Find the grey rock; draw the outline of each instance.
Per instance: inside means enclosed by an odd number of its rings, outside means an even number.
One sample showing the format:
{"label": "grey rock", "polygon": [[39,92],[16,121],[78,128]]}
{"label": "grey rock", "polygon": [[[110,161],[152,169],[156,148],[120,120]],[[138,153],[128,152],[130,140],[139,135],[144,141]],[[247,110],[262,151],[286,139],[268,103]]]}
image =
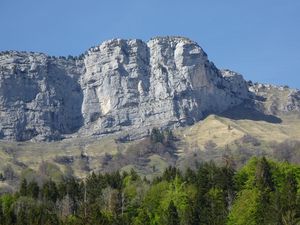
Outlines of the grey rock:
{"label": "grey rock", "polygon": [[[100,45],[89,49],[83,57],[77,58],[57,58],[38,53],[28,53],[12,51],[0,53],[0,138],[4,139],[21,141],[30,140],[56,140],[67,137],[86,136],[101,136],[113,133],[129,134],[129,138],[138,138],[148,134],[151,127],[173,127],[189,125],[201,120],[204,116],[213,113],[219,113],[238,105],[261,93],[260,89],[254,86],[249,86],[240,74],[227,70],[220,71],[208,59],[206,54],[198,44],[186,38],[178,37],[160,37],[152,39],[146,43],[140,40],[131,40],[115,39],[104,42]],[[291,92],[288,98],[290,103],[284,106],[279,110],[299,110],[299,92]]]}
{"label": "grey rock", "polygon": [[293,89],[286,86],[279,86],[268,84],[254,83],[256,84],[250,83],[249,88],[250,92],[256,97],[256,102],[255,100],[256,105],[260,111],[262,111],[267,114],[276,115],[296,113],[299,114],[300,112],[300,91],[297,89]]}
{"label": "grey rock", "polygon": [[77,82],[83,72],[84,68],[83,64],[61,59],[52,59],[43,54],[35,53],[31,54],[27,53],[10,52],[7,54],[0,54],[0,132],[3,138],[20,141],[28,140],[34,138],[41,140],[46,140],[59,139],[62,134],[72,133],[81,127],[83,122],[81,110],[81,104],[83,97],[82,91],[79,83]]}

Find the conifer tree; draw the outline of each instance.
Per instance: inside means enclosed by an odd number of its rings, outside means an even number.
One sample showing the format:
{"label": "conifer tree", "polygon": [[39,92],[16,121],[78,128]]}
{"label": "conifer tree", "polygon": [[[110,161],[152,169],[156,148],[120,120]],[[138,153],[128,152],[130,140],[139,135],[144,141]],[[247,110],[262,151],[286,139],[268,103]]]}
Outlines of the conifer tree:
{"label": "conifer tree", "polygon": [[272,175],[270,166],[268,162],[265,157],[262,157],[257,163],[255,173],[255,185],[259,191],[260,192],[258,200],[258,204],[257,211],[256,215],[258,224],[266,224],[270,223],[270,220],[274,219],[273,215],[274,211],[272,208],[271,202],[272,192],[275,189],[274,184],[272,180]]}
{"label": "conifer tree", "polygon": [[297,182],[295,177],[292,173],[288,173],[284,179],[282,191],[276,193],[279,197],[277,201],[277,207],[275,208],[279,209],[279,220],[281,220],[284,225],[300,223],[300,206],[298,201],[297,200],[298,196],[297,195]]}
{"label": "conifer tree", "polygon": [[0,201],[0,225],[3,225],[4,223],[4,217],[2,203],[1,198]]}
{"label": "conifer tree", "polygon": [[173,166],[169,166],[164,172],[162,176],[162,179],[168,181],[174,180],[176,177],[180,177],[181,178],[182,176],[180,170]]}
{"label": "conifer tree", "polygon": [[20,190],[20,195],[23,196],[27,196],[27,180],[25,179],[23,179],[21,183]]}
{"label": "conifer tree", "polygon": [[5,180],[3,175],[4,174],[0,173],[0,181],[4,181]]}
{"label": "conifer tree", "polygon": [[35,199],[37,199],[39,195],[39,188],[38,184],[34,181],[31,181],[28,185],[27,190],[27,195]]}
{"label": "conifer tree", "polygon": [[274,189],[274,184],[273,184],[271,172],[269,164],[264,156],[263,158],[258,161],[256,166],[255,179],[255,184],[260,191],[273,191]]}
{"label": "conifer tree", "polygon": [[151,132],[150,138],[153,143],[163,143],[164,139],[164,134],[157,128],[153,128]]}
{"label": "conifer tree", "polygon": [[56,183],[51,180],[49,181],[48,181],[43,185],[42,190],[42,195],[45,200],[48,200],[53,202],[54,203],[56,202],[59,196],[59,194],[57,188]]}
{"label": "conifer tree", "polygon": [[180,223],[180,221],[177,209],[173,201],[171,200],[167,209],[166,214],[166,223],[164,224],[169,225],[179,225]]}
{"label": "conifer tree", "polygon": [[19,208],[18,212],[17,213],[17,225],[29,225],[28,223],[28,219],[26,213],[26,209],[25,207],[21,205]]}

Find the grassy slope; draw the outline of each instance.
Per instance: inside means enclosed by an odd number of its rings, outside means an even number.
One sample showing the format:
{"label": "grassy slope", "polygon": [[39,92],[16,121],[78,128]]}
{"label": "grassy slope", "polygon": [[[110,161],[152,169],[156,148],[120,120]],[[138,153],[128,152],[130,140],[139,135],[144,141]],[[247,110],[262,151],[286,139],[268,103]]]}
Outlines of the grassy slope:
{"label": "grassy slope", "polygon": [[224,147],[231,144],[235,141],[241,138],[245,135],[250,135],[255,138],[263,142],[281,142],[288,139],[300,140],[300,120],[296,118],[292,117],[287,117],[283,119],[282,123],[271,123],[263,121],[243,120],[234,120],[214,115],[211,115],[204,120],[190,127],[178,130],[177,135],[181,136],[183,140],[182,141],[187,143],[191,146],[196,146],[203,149],[208,141],[212,141],[219,147]]}
{"label": "grassy slope", "polygon": [[[133,151],[137,148],[141,148],[144,146],[139,146],[139,141],[127,143],[116,143],[114,135],[100,140],[89,139],[64,140],[59,142],[45,143],[34,143],[30,142],[18,143],[14,143],[0,142],[0,172],[10,165],[18,176],[33,177],[31,169],[34,171],[40,171],[41,162],[48,162],[59,168],[62,174],[71,168],[76,176],[83,177],[90,171],[101,171],[103,167],[102,163],[104,154],[109,154],[114,160],[114,156],[122,153],[126,158],[126,152]],[[284,117],[282,123],[275,124],[262,121],[245,120],[234,120],[214,115],[211,115],[204,120],[192,126],[184,128],[180,128],[175,131],[176,136],[181,140],[176,142],[177,150],[178,162],[180,162],[193,151],[200,151],[212,147],[215,149],[235,148],[237,144],[246,135],[250,135],[261,142],[259,147],[264,150],[268,150],[270,147],[269,143],[280,142],[289,139],[296,140],[300,140],[300,119],[292,117]],[[163,156],[156,154],[147,157],[148,162],[144,169],[136,165],[134,161],[127,165],[123,166],[122,170],[129,170],[134,167],[142,174],[152,173],[152,175],[157,175],[161,171],[168,166],[168,159]],[[60,157],[72,157],[73,161],[70,163],[59,163],[56,159]],[[50,173],[53,171],[53,176],[58,176],[57,170],[51,168]],[[4,182],[0,182],[0,188],[8,184]],[[82,154],[87,155],[89,159],[82,157]],[[185,165],[189,163],[184,161]],[[251,149],[251,145],[247,146]],[[110,168],[108,164],[107,168]]]}

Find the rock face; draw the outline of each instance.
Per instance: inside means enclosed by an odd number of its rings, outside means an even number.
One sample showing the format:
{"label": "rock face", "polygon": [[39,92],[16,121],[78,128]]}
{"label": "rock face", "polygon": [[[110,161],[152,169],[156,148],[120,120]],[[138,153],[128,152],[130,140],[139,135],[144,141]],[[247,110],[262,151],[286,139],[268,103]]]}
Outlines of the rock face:
{"label": "rock face", "polygon": [[[82,107],[84,122],[84,127],[87,131],[98,134],[118,131],[124,129],[133,129],[141,131],[152,126],[171,126],[181,124],[191,124],[201,119],[205,113],[222,111],[233,105],[239,104],[249,95],[245,80],[231,79],[225,79],[219,71],[207,58],[206,53],[195,43],[185,38],[155,38],[146,43],[139,40],[122,40],[118,39],[105,42],[99,46],[89,51],[84,60],[86,71],[83,76],[82,85],[84,96]],[[241,89],[231,89],[232,80],[240,85]]]}
{"label": "rock face", "polygon": [[292,89],[286,86],[278,86],[267,84],[260,84],[256,83],[254,84],[250,82],[249,85],[249,90],[254,94],[255,98],[255,102],[259,110],[264,112],[267,114],[275,115],[286,114],[297,112],[299,115],[300,109],[300,91],[296,89]]}
{"label": "rock face", "polygon": [[[146,135],[151,127],[171,127],[192,124],[210,113],[219,113],[253,98],[256,89],[252,85],[252,93],[248,89],[248,84],[241,75],[228,70],[220,71],[209,61],[205,52],[194,42],[188,39],[180,37],[161,37],[152,39],[146,43],[140,40],[130,40],[114,39],[103,43],[99,46],[89,49],[83,58],[55,58],[39,53],[1,52],[0,60],[0,138],[4,139],[21,141],[33,139],[40,140],[56,140],[64,137],[76,136],[104,135],[109,133],[124,132],[136,137]],[[295,93],[290,96],[291,101],[298,102],[293,108],[286,106],[292,110],[299,110],[299,93]]]}
{"label": "rock face", "polygon": [[37,137],[50,140],[60,138],[61,134],[73,133],[81,127],[83,123],[81,109],[81,105],[83,97],[82,90],[79,81],[84,70],[83,62],[68,61],[61,59],[52,59],[43,54],[32,53],[34,54],[10,52],[7,54],[1,54],[0,61],[0,138],[22,141]]}

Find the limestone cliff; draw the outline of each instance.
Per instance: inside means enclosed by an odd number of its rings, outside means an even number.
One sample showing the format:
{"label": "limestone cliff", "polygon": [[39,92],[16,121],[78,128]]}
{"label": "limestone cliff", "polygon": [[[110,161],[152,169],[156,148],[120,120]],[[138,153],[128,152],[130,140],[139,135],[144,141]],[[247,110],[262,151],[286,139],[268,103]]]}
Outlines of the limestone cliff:
{"label": "limestone cliff", "polygon": [[249,82],[249,89],[255,96],[255,101],[258,109],[266,113],[266,114],[277,115],[294,113],[296,112],[300,117],[300,91],[297,89],[293,89],[286,86],[279,86],[267,84],[262,84]]}
{"label": "limestone cliff", "polygon": [[[83,57],[75,58],[51,57],[41,53],[31,53],[11,51],[0,53],[0,139],[21,141],[28,140],[55,140],[66,137],[98,135],[105,135],[109,133],[124,132],[130,134],[131,138],[139,137],[147,134],[151,127],[173,127],[192,124],[198,121],[210,113],[219,113],[250,100],[257,95],[253,86],[250,93],[248,89],[249,84],[245,81],[241,75],[228,70],[220,71],[208,59],[206,54],[198,44],[186,38],[178,37],[160,37],[152,39],[146,43],[140,40],[130,40],[116,39],[110,40],[88,50]],[[299,99],[291,94],[290,99],[297,102],[291,110],[299,110]]]}

